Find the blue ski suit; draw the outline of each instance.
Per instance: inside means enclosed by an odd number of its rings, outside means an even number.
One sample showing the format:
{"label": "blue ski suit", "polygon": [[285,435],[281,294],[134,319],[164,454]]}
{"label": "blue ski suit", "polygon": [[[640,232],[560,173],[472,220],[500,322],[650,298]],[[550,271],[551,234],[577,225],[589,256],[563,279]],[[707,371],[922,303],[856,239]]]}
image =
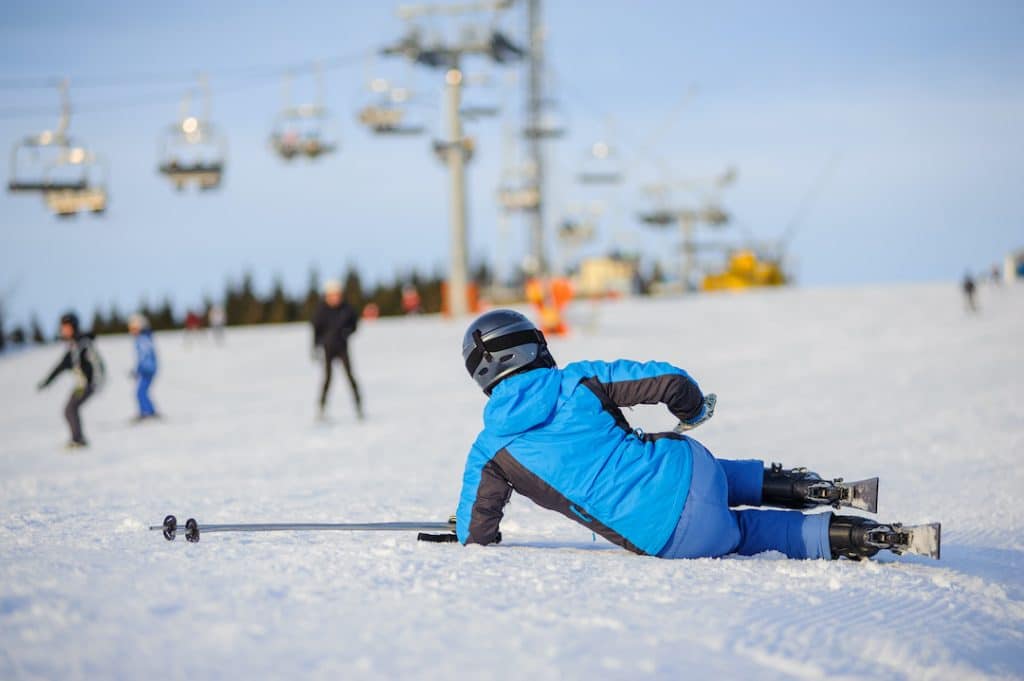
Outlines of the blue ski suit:
{"label": "blue ski suit", "polygon": [[774,548],[796,558],[828,557],[828,514],[806,515],[798,511],[732,510],[731,506],[760,504],[764,462],[755,460],[735,461],[717,460],[697,440],[673,433],[643,434],[631,429],[620,407],[664,403],[679,420],[690,421],[702,415],[703,397],[698,385],[685,371],[666,363],[618,360],[610,363],[593,361],[573,363],[563,368],[538,368],[507,378],[495,386],[484,411],[484,427],[468,454],[456,521],[459,542],[489,544],[497,540],[504,507],[515,490],[543,507],[559,512],[631,552],[668,558],[711,557],[736,552],[749,555]]}
{"label": "blue ski suit", "polygon": [[149,397],[148,393],[150,386],[158,368],[155,347],[150,329],[144,329],[135,336],[135,346],[137,361],[134,372],[137,382],[136,396],[138,403],[140,416],[151,416],[155,415],[155,409]]}

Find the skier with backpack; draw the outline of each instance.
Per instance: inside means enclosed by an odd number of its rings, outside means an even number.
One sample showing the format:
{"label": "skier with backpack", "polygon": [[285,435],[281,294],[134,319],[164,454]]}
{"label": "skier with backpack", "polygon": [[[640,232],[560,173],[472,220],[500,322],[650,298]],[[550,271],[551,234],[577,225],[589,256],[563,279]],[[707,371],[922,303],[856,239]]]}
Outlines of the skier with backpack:
{"label": "skier with backpack", "polygon": [[61,360],[46,378],[37,385],[39,390],[46,388],[63,372],[69,370],[74,374],[75,384],[65,408],[64,414],[72,436],[67,447],[73,449],[87,446],[81,425],[80,408],[103,384],[105,377],[105,370],[103,362],[96,348],[94,335],[81,331],[78,317],[73,313],[66,313],[60,319],[60,334],[67,344],[67,349]]}
{"label": "skier with backpack", "polygon": [[[457,539],[463,544],[499,543],[503,510],[514,490],[634,553],[668,558],[716,557],[734,553],[749,555],[775,549],[792,558],[867,558],[884,549],[939,557],[939,524],[905,527],[897,523],[883,524],[861,516],[754,508],[735,511],[736,506],[774,506],[805,510],[820,505],[849,506],[875,512],[877,504],[877,479],[848,484],[825,479],[805,469],[765,468],[763,461],[717,459],[697,440],[682,434],[713,417],[716,400],[713,394],[705,395],[687,372],[664,362],[582,361],[558,368],[542,333],[521,313],[500,309],[488,312],[470,324],[461,347],[467,371],[489,399],[483,413],[484,427],[468,454],[456,518]],[[651,434],[631,429],[620,408],[663,403],[681,423],[674,432]]]}

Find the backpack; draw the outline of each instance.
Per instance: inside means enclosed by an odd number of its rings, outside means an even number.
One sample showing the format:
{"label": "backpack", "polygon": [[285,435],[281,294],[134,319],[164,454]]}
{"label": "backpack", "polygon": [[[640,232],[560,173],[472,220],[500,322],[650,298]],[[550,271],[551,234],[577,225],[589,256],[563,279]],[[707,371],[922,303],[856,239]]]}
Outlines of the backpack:
{"label": "backpack", "polygon": [[92,367],[92,387],[95,392],[99,392],[104,386],[106,379],[106,371],[105,364],[92,338],[86,338],[82,354]]}

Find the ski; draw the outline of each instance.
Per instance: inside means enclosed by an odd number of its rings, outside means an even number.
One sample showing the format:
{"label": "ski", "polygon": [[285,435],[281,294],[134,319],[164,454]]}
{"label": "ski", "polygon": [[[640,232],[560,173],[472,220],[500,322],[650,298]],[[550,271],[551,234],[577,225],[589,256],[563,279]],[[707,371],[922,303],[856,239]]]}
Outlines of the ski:
{"label": "ski", "polygon": [[877,512],[879,478],[876,477],[852,482],[844,482],[841,478],[830,481],[823,480],[811,483],[808,488],[807,499],[818,504],[827,504],[837,508],[842,506],[854,508],[873,513]]}
{"label": "ski", "polygon": [[[198,542],[201,534],[232,532],[322,531],[386,531],[419,532],[419,540],[441,542],[455,541],[455,522],[453,517],[447,522],[379,522],[357,523],[259,523],[237,524],[207,524],[201,525],[193,518],[189,518],[184,525],[184,533],[186,540],[192,543]],[[172,541],[176,538],[179,527],[176,517],[168,514],[161,525],[148,526],[150,531],[161,531],[165,539]],[[433,536],[427,533],[445,533]]]}
{"label": "ski", "polygon": [[941,523],[934,523],[912,526],[906,526],[899,523],[894,523],[886,525],[880,525],[867,531],[866,536],[867,543],[880,549],[887,549],[898,555],[905,553],[925,556],[936,560],[940,559],[941,539]]}

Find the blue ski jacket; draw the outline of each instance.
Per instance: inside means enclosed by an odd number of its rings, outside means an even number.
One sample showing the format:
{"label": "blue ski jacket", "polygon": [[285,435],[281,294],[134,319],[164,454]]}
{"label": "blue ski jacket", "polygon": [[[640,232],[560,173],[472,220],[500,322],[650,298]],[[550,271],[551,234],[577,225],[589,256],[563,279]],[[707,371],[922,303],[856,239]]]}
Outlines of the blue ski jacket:
{"label": "blue ski jacket", "polygon": [[688,495],[692,472],[692,457],[688,438],[671,433],[644,435],[632,430],[619,408],[633,405],[664,403],[680,420],[692,420],[701,414],[704,399],[698,385],[686,372],[667,363],[618,360],[613,362],[577,362],[562,368],[539,368],[507,378],[496,386],[484,410],[484,427],[468,454],[455,526],[460,543],[488,544],[497,539],[504,508],[514,490],[543,507],[557,511],[620,546],[637,553],[656,555],[665,545],[676,526]]}
{"label": "blue ski jacket", "polygon": [[152,337],[152,333],[150,329],[143,329],[135,338],[135,346],[137,357],[137,362],[135,370],[136,375],[140,377],[150,377],[154,376],[157,370],[157,360],[155,346]]}

